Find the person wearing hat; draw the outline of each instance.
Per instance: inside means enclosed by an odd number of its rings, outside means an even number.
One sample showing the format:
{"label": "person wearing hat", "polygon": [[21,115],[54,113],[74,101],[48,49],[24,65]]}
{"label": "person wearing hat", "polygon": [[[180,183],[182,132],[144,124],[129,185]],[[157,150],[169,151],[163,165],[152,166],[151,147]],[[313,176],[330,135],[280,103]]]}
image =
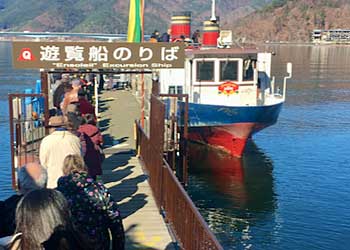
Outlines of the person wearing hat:
{"label": "person wearing hat", "polygon": [[48,179],[47,188],[55,188],[57,185],[57,179],[63,175],[62,169],[63,167],[63,162],[65,157],[70,154],[82,154],[82,150],[80,140],[77,136],[68,130],[68,124],[69,122],[66,116],[54,116],[49,118],[49,125],[51,133],[42,139],[40,146],[39,155],[40,162],[42,166],[46,168],[48,173]]}

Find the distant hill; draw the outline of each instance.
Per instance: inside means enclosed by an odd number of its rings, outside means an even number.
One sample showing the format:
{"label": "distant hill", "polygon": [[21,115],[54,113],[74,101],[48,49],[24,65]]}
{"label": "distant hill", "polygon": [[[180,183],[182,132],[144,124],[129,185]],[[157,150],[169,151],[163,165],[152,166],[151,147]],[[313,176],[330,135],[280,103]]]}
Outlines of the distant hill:
{"label": "distant hill", "polygon": [[310,40],[311,34],[314,29],[350,29],[350,0],[274,0],[262,9],[251,14],[239,20],[236,24],[229,27],[233,29],[236,38],[251,42],[262,41],[273,41],[306,42]]}
{"label": "distant hill", "polygon": [[[309,41],[312,30],[318,28],[322,29],[335,28],[350,29],[350,0],[217,0],[217,13],[220,17],[220,25],[222,29],[232,29],[237,40],[239,39],[251,42],[272,41],[289,41],[302,42]],[[129,0],[0,0],[0,30],[22,31],[26,30],[35,31],[63,32],[114,33],[127,33],[127,27],[129,4]],[[179,11],[192,11],[192,29],[202,28],[202,22],[210,17],[211,0],[145,0],[145,33],[149,34],[156,29],[163,33],[170,25],[172,12]]]}
{"label": "distant hill", "polygon": [[[3,29],[14,31],[22,31],[26,30],[35,31],[65,32],[69,31],[78,32],[126,33],[129,8],[129,0],[19,0],[0,0],[0,30]],[[164,32],[170,25],[172,12],[179,11],[192,11],[192,23],[193,29],[201,28],[202,22],[210,17],[211,11],[211,0],[145,0],[145,32],[150,33],[157,29]],[[261,8],[267,3],[271,2],[271,0],[217,0],[217,15],[220,15],[223,26],[228,26],[243,17]]]}

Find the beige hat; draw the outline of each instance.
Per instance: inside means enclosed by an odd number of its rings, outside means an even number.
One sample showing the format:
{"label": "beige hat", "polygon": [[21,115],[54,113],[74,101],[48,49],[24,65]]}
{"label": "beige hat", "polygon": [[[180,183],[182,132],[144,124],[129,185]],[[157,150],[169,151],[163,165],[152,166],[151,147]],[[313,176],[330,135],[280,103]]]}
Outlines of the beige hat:
{"label": "beige hat", "polygon": [[53,116],[49,118],[49,126],[52,127],[59,127],[66,126],[68,122],[68,120],[66,116]]}

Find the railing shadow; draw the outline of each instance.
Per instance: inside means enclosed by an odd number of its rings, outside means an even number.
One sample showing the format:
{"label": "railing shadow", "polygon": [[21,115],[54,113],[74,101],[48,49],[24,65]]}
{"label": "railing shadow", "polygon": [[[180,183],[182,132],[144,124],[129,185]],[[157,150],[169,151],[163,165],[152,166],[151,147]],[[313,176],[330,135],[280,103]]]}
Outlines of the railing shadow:
{"label": "railing shadow", "polygon": [[98,122],[99,124],[99,128],[101,132],[102,132],[108,129],[110,125],[110,120],[112,119],[108,118],[106,118]]}
{"label": "railing shadow", "polygon": [[118,202],[121,201],[126,198],[131,197],[138,191],[137,183],[138,184],[147,180],[147,178],[145,175],[141,175],[134,178],[124,180],[119,184],[108,189],[115,194],[113,196],[114,200]]}
{"label": "railing shadow", "polygon": [[103,164],[104,171],[111,171],[111,172],[103,176],[103,182],[107,185],[109,190],[112,195],[113,199],[117,202],[121,212],[123,218],[125,218],[136,212],[147,204],[146,200],[148,196],[143,193],[137,193],[139,184],[147,181],[147,177],[145,174],[141,173],[132,177],[129,177],[134,173],[135,169],[135,165],[128,165],[131,158],[135,155],[133,150],[129,150],[116,153],[108,157]]}

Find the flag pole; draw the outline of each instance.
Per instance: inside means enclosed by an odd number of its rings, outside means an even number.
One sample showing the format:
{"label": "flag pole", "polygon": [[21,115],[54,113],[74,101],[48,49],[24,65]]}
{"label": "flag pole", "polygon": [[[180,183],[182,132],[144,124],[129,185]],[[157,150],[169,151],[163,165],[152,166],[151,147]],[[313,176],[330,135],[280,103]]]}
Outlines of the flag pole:
{"label": "flag pole", "polygon": [[[141,94],[142,98],[141,103],[141,127],[144,128],[145,122],[145,112],[144,108],[145,104],[145,98],[144,73],[142,73],[141,76]],[[141,2],[141,37],[141,41],[144,42],[144,0],[140,0]]]}
{"label": "flag pole", "polygon": [[141,2],[141,30],[142,34],[141,38],[141,42],[144,42],[144,4],[145,0],[140,0]]}

